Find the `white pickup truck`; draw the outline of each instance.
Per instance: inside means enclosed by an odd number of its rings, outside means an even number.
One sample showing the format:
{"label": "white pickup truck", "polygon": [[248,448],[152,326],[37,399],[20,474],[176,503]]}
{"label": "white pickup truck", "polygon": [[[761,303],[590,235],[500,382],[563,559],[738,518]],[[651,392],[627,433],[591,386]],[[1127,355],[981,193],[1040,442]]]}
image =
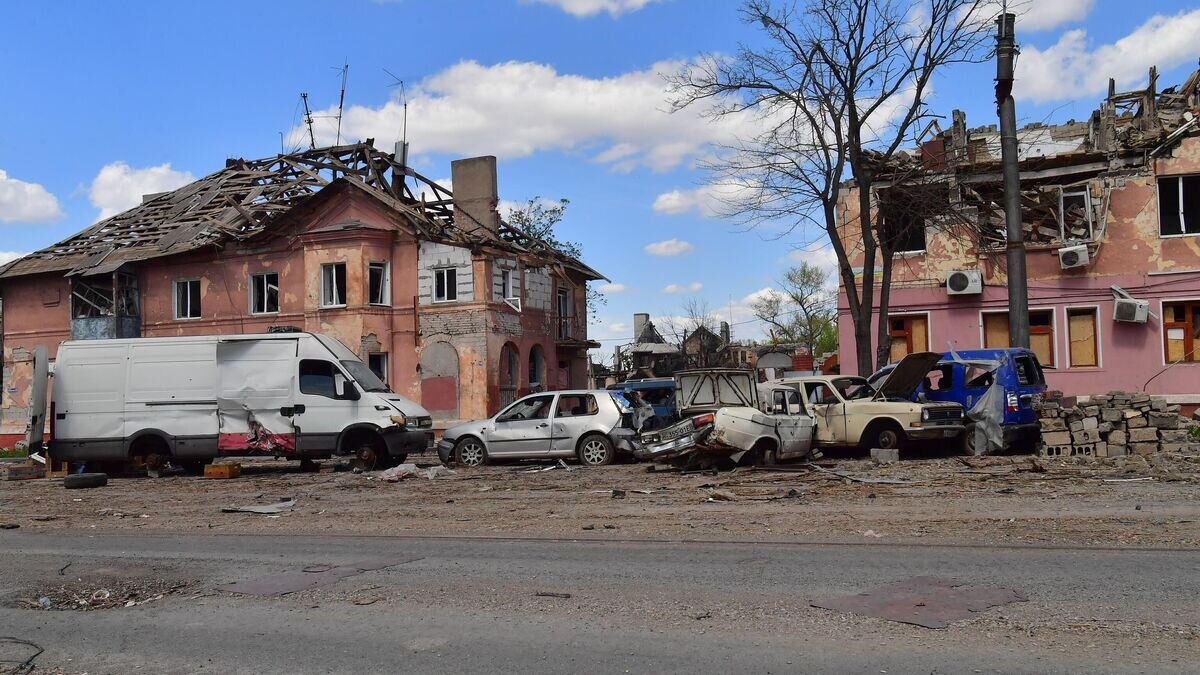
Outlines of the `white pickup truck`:
{"label": "white pickup truck", "polygon": [[[680,372],[675,375],[677,406],[683,420],[666,428],[642,434],[635,455],[638,459],[667,460],[701,453],[727,456],[737,463],[748,452],[754,462],[765,463],[808,457],[812,452],[814,421],[803,409],[798,392],[794,387],[783,385],[766,391],[768,409],[760,409],[755,373],[749,370],[735,369],[704,369]],[[789,411],[789,403],[802,408],[795,412]]]}

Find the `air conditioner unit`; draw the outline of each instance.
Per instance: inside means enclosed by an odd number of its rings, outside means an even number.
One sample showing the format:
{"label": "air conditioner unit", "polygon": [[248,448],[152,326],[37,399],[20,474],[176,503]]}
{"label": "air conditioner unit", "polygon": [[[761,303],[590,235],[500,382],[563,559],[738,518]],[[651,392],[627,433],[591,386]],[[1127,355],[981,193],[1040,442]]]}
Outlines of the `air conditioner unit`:
{"label": "air conditioner unit", "polygon": [[1062,269],[1068,269],[1087,266],[1090,262],[1089,251],[1087,245],[1076,245],[1058,249],[1058,253],[1060,260],[1060,265]]}
{"label": "air conditioner unit", "polygon": [[947,277],[946,282],[947,295],[963,295],[980,294],[983,290],[983,284],[981,272],[978,270],[960,270],[951,272]]}
{"label": "air conditioner unit", "polygon": [[1114,302],[1113,321],[1136,323],[1146,323],[1148,318],[1149,310],[1149,302],[1145,300],[1138,300],[1126,298],[1115,298]]}
{"label": "air conditioner unit", "polygon": [[512,308],[518,312],[521,312],[521,299],[518,297],[513,297],[511,298],[507,298],[503,301],[507,304]]}

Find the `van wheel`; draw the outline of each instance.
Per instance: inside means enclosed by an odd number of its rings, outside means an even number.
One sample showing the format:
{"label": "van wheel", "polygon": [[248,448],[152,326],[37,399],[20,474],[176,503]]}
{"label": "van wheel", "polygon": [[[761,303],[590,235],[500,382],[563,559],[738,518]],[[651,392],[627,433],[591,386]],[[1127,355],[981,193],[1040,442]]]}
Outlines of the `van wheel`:
{"label": "van wheel", "polygon": [[351,463],[351,467],[363,471],[374,471],[388,468],[391,464],[391,459],[384,449],[380,448],[378,444],[367,441],[360,444],[355,451]]}
{"label": "van wheel", "polygon": [[470,467],[481,466],[487,462],[487,452],[485,447],[482,442],[473,437],[466,437],[461,439],[455,444],[453,452],[453,458],[454,462],[460,465]]}
{"label": "van wheel", "polygon": [[976,423],[969,423],[964,427],[962,448],[964,453],[969,456],[976,456]]}
{"label": "van wheel", "polygon": [[577,454],[581,463],[588,466],[601,466],[611,464],[615,457],[615,451],[611,442],[607,437],[599,434],[592,434],[582,439],[577,450]]}

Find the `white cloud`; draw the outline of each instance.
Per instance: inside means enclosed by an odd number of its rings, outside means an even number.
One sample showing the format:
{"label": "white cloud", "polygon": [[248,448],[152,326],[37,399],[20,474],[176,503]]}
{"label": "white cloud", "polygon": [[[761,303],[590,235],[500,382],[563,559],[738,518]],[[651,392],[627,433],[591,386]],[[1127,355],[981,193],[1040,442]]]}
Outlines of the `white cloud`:
{"label": "white cloud", "polygon": [[0,223],[41,223],[54,221],[63,215],[56,197],[39,184],[22,181],[14,178],[9,178],[5,171],[0,170]]}
{"label": "white cloud", "polygon": [[602,293],[609,294],[618,294],[625,293],[628,289],[626,285],[618,283],[605,283],[598,286],[597,290]]}
{"label": "white cloud", "polygon": [[756,195],[756,191],[748,185],[738,185],[726,183],[712,183],[690,190],[675,189],[657,196],[651,208],[656,212],[668,215],[679,215],[694,211],[705,217],[714,218],[729,216],[737,210],[735,206],[752,201]]}
{"label": "white cloud", "polygon": [[1055,28],[1066,23],[1079,21],[1085,18],[1093,7],[1095,0],[1028,0],[1027,7],[1017,8],[1014,13],[1018,15],[1016,26],[1018,35],[1023,31],[1040,31]]}
{"label": "white cloud", "polygon": [[682,285],[672,283],[664,287],[663,292],[670,294],[697,293],[704,289],[702,282],[693,282],[691,283]]}
{"label": "white cloud", "polygon": [[88,192],[90,202],[100,210],[98,220],[103,220],[140,204],[144,195],[161,192],[171,191],[196,180],[190,172],[173,170],[169,163],[151,167],[136,169],[121,161],[117,161],[104,166],[93,180]]}
{"label": "white cloud", "polygon": [[535,2],[555,6],[563,11],[576,17],[588,17],[604,12],[609,13],[611,17],[616,17],[623,13],[637,11],[649,4],[661,0],[525,0],[525,2]]}
{"label": "white cloud", "polygon": [[[587,153],[592,160],[620,172],[644,166],[662,172],[707,153],[712,143],[728,144],[752,136],[758,127],[751,115],[709,120],[700,104],[674,114],[669,112],[667,75],[675,74],[687,64],[682,61],[663,61],[645,69],[604,77],[590,77],[558,72],[555,68],[541,63],[512,61],[490,65],[465,60],[426,79],[408,90],[408,127],[413,153],[446,153],[460,156],[493,155],[503,158],[515,158],[548,151]],[[342,139],[375,138],[377,147],[388,148],[398,137],[404,112],[401,101],[394,99],[378,107],[351,105],[343,112]],[[315,127],[319,145],[335,142],[335,125],[323,119]],[[307,131],[301,126],[291,130],[290,142],[307,145]],[[332,108],[315,113],[323,115],[337,112]]]}
{"label": "white cloud", "polygon": [[1024,47],[1017,66],[1017,80],[1013,95],[1038,102],[1066,100],[1105,93],[1109,77],[1116,80],[1118,88],[1125,88],[1142,83],[1150,66],[1157,65],[1161,72],[1195,58],[1196,35],[1200,33],[1200,8],[1171,16],[1155,15],[1129,34],[1113,43],[1093,47],[1089,42],[1086,30],[1080,29],[1065,32],[1054,45],[1043,50],[1030,46]]}
{"label": "white cloud", "polygon": [[606,329],[611,334],[622,334],[626,333],[630,330],[630,326],[628,324],[620,322],[608,323]]}
{"label": "white cloud", "polygon": [[657,256],[678,256],[692,251],[694,247],[691,243],[675,238],[649,244],[644,247],[646,253]]}
{"label": "white cloud", "polygon": [[0,266],[24,256],[26,253],[7,251],[0,251]]}

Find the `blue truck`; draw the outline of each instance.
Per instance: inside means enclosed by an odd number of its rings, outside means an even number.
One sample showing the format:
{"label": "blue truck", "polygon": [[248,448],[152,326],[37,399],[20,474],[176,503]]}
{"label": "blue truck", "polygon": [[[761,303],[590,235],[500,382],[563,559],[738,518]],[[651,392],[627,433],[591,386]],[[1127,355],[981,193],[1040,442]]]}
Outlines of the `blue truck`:
{"label": "blue truck", "polygon": [[[974,431],[978,425],[994,420],[999,424],[1004,449],[1032,450],[1040,434],[1036,407],[1047,388],[1043,370],[1034,352],[1028,349],[1006,348],[956,351],[945,353],[914,394],[914,399],[960,403],[968,413],[968,423],[964,439],[964,450],[969,454],[983,454],[977,446],[982,436]],[[890,363],[867,379],[870,384],[881,381],[895,365]],[[989,393],[1000,401],[985,400]]]}

